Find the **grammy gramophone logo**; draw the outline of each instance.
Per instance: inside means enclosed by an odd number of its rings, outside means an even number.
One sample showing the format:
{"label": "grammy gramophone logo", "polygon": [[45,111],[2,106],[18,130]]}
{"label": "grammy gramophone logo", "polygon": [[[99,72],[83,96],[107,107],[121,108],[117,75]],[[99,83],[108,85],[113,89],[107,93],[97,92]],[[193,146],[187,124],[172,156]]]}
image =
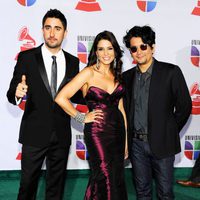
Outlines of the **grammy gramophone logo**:
{"label": "grammy gramophone logo", "polygon": [[22,154],[23,153],[19,152],[16,157],[16,160],[21,160]]}
{"label": "grammy gramophone logo", "polygon": [[[27,27],[25,26],[21,28],[18,35],[18,41],[20,41],[21,42],[20,51],[24,51],[32,48],[35,47],[36,43],[34,39],[29,35],[29,31]],[[17,60],[18,54],[17,54],[15,58],[15,60]]]}
{"label": "grammy gramophone logo", "polygon": [[190,90],[190,94],[192,101],[192,110],[191,114],[195,115],[199,115],[200,113],[200,94],[199,83],[195,82],[191,87]]}
{"label": "grammy gramophone logo", "polygon": [[101,9],[99,3],[95,0],[79,0],[79,1],[75,9],[84,11],[89,12],[97,11],[101,11]]}
{"label": "grammy gramophone logo", "polygon": [[192,12],[192,15],[196,15],[200,16],[200,0],[197,1],[197,6],[195,6]]}

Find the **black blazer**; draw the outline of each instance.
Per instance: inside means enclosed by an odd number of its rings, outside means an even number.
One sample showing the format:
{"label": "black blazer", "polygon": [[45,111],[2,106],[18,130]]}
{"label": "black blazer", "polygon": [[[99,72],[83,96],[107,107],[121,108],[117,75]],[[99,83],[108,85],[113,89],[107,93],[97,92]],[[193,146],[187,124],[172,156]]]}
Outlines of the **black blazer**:
{"label": "black blazer", "polygon": [[[162,158],[170,156],[175,154],[181,151],[179,133],[187,121],[190,115],[191,111],[191,100],[187,86],[183,75],[179,67],[175,65],[167,63],[161,62],[155,60],[154,63],[151,80],[149,92],[148,111],[148,138],[151,150],[157,158]],[[133,129],[134,115],[134,85],[135,79],[136,67],[135,67],[123,73],[123,78],[126,88],[126,94],[124,100],[124,105],[127,117],[128,123],[128,129],[129,151],[131,151],[131,145]]]}
{"label": "black blazer", "polygon": [[[71,144],[71,133],[70,116],[65,113],[54,101],[52,97],[47,75],[42,56],[41,49],[42,45],[38,47],[27,51],[21,52],[18,57],[14,72],[7,95],[9,102],[15,105],[16,104],[15,97],[15,91],[17,86],[21,81],[22,74],[26,75],[26,82],[28,86],[27,99],[24,112],[21,123],[20,129],[19,142],[28,145],[38,147],[44,147],[48,145],[53,131],[55,131],[57,135],[60,142],[60,145],[64,147]],[[79,60],[75,57],[67,52],[63,51],[65,56],[66,62],[66,69],[63,81],[59,87],[58,92],[62,89],[62,87],[74,77],[79,71]],[[82,95],[77,93],[72,100],[78,103]]]}

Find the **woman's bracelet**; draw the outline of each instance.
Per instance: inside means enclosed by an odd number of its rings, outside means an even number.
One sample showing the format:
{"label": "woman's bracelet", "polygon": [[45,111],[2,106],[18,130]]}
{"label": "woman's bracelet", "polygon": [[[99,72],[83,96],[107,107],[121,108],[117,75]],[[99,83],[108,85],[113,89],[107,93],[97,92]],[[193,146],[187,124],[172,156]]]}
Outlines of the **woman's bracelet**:
{"label": "woman's bracelet", "polygon": [[78,111],[75,117],[74,118],[77,122],[82,123],[84,123],[85,118],[85,114],[82,113]]}

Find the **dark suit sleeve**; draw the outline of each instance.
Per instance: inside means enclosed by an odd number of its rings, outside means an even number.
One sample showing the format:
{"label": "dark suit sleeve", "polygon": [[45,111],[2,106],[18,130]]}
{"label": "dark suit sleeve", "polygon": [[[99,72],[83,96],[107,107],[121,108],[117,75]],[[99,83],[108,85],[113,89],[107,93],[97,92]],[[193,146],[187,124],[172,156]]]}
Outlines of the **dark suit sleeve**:
{"label": "dark suit sleeve", "polygon": [[186,82],[182,73],[179,67],[175,67],[174,70],[172,81],[172,88],[175,99],[175,118],[178,125],[179,131],[181,130],[187,121],[190,115],[192,106],[191,99]]}
{"label": "dark suit sleeve", "polygon": [[7,97],[9,102],[15,105],[16,105],[15,97],[15,93],[17,86],[21,81],[22,75],[26,75],[26,67],[24,63],[23,65],[23,56],[22,52],[20,53],[19,53],[17,62],[15,66],[13,76],[11,80],[9,88],[7,92]]}
{"label": "dark suit sleeve", "polygon": [[[71,99],[72,102],[78,104],[86,105],[85,99],[83,97],[82,91],[80,90],[78,91],[77,91]],[[76,59],[76,64],[75,67],[76,65],[75,77],[79,72],[79,59]]]}

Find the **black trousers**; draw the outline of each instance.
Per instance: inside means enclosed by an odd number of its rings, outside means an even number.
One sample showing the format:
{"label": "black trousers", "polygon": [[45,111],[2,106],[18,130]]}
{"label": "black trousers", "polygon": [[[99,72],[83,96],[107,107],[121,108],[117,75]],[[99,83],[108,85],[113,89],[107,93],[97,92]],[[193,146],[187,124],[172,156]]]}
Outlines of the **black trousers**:
{"label": "black trousers", "polygon": [[136,191],[137,196],[137,200],[151,200],[153,199],[152,190],[152,182],[154,177],[155,179],[157,198],[160,200],[172,200],[174,199],[173,188],[173,169],[174,169],[173,165],[175,157],[176,156],[172,156],[165,158],[161,159],[157,159],[152,153],[148,142],[142,141],[139,140],[134,138],[132,141],[132,151],[130,157],[130,158],[132,165],[133,175]]}
{"label": "black trousers", "polygon": [[21,172],[21,178],[19,191],[18,196],[18,200],[35,200],[36,198],[38,182],[41,172],[41,168],[46,157],[46,200],[61,200],[63,195],[64,186],[66,169],[69,151],[69,147],[63,148],[59,146],[58,140],[55,133],[53,133],[48,147],[40,148],[31,146],[23,145],[22,148]]}
{"label": "black trousers", "polygon": [[200,153],[197,159],[193,168],[192,169],[192,173],[190,177],[190,180],[194,182],[200,183]]}

